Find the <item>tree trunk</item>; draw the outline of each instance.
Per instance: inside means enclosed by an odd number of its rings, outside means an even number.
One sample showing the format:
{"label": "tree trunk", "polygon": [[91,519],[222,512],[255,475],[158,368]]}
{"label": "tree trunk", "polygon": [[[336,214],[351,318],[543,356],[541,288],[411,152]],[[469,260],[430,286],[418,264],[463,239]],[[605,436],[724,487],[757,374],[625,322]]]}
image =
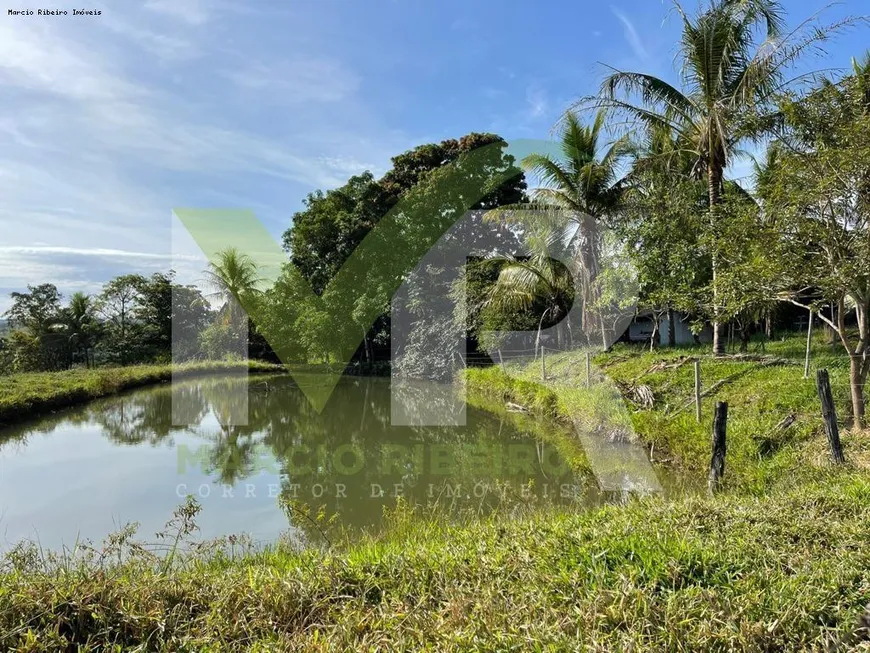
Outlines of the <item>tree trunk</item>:
{"label": "tree trunk", "polygon": [[811,310],[809,313],[806,345],[804,373],[804,378],[809,378],[810,360],[811,356],[813,321],[813,314]]}
{"label": "tree trunk", "polygon": [[676,346],[675,321],[675,313],[672,307],[669,306],[667,310],[668,328],[668,347],[672,348]]}
{"label": "tree trunk", "polygon": [[363,333],[363,345],[364,353],[368,366],[371,367],[372,363],[372,354],[370,349],[370,345],[367,331],[364,329],[362,329]]}
{"label": "tree trunk", "polygon": [[650,352],[654,351],[658,348],[659,334],[659,318],[657,314],[653,312],[652,319],[652,331],[650,339]]}
{"label": "tree trunk", "polygon": [[545,318],[548,312],[550,312],[550,308],[546,308],[543,312],[540,319],[535,344],[535,360],[537,360],[539,346],[541,346],[541,337],[542,325]]}
{"label": "tree trunk", "polygon": [[[721,308],[719,304],[719,296],[717,280],[718,272],[718,258],[714,242],[714,249],[711,256],[712,268],[713,314],[713,352],[715,356],[725,355],[725,340],[724,325],[720,322]],[[721,189],[723,174],[723,168],[712,161],[708,167],[708,190],[710,210],[710,228],[715,229],[717,218],[717,209],[721,201]]]}
{"label": "tree trunk", "polygon": [[862,354],[850,354],[850,384],[854,426],[857,429],[863,429],[865,421],[864,386],[867,376],[867,370],[868,366]]}
{"label": "tree trunk", "polygon": [[740,352],[744,353],[748,352],[749,346],[753,331],[753,324],[747,320],[740,323]]}

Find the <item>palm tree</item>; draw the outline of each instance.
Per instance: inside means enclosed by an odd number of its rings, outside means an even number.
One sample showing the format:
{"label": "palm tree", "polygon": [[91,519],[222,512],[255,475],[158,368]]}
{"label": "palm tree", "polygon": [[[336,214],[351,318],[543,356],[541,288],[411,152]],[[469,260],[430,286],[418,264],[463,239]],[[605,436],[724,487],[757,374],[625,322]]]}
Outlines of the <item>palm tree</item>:
{"label": "palm tree", "polygon": [[250,324],[243,306],[262,294],[260,286],[262,282],[255,261],[235,248],[231,247],[217,253],[217,260],[210,262],[206,272],[206,282],[215,290],[209,295],[224,301],[218,313],[218,322],[215,326],[219,328],[218,341],[223,342],[218,348],[230,347],[225,353],[232,353],[244,357],[248,354],[249,342]]}
{"label": "palm tree", "polygon": [[522,258],[508,257],[500,272],[496,282],[490,290],[486,303],[501,311],[529,310],[536,305],[543,306],[538,325],[538,333],[535,345],[536,354],[544,321],[548,316],[550,322],[556,323],[566,315],[571,306],[574,296],[574,280],[569,271],[548,255],[556,248],[563,246],[565,233],[563,225],[552,214],[546,219],[537,221],[529,226],[525,234],[525,239],[531,251],[530,256]]}
{"label": "palm tree", "polygon": [[[706,179],[711,222],[715,223],[722,196],[725,170],[744,142],[763,137],[777,124],[777,114],[771,108],[776,95],[807,75],[785,80],[785,71],[806,51],[853,21],[847,20],[822,28],[817,25],[817,16],[813,16],[783,37],[783,8],[777,0],[711,0],[709,6],[695,16],[688,15],[677,1],[674,6],[682,21],[682,34],[678,56],[681,61],[682,90],[650,74],[616,70],[605,79],[598,96],[580,101],[587,106],[621,111],[645,127],[663,126],[672,130],[694,158],[693,174]],[[714,354],[724,354],[724,343],[716,285],[716,261],[713,257],[713,278]]]}
{"label": "palm tree", "polygon": [[91,353],[97,336],[98,324],[94,316],[94,305],[89,295],[81,292],[77,292],[70,296],[69,304],[64,312],[63,325],[70,345],[74,354],[82,353],[87,367],[91,367]]}
{"label": "palm tree", "polygon": [[261,293],[260,285],[262,281],[259,275],[256,263],[247,255],[234,248],[230,247],[218,253],[217,260],[210,263],[206,272],[206,281],[214,290],[211,296],[217,297],[224,301],[220,310],[231,323],[236,326],[240,325],[244,318],[244,312],[241,303]]}
{"label": "palm tree", "polygon": [[[523,211],[543,211],[549,220],[555,215],[561,216],[563,229],[561,234],[553,223],[544,227],[552,237],[563,236],[570,241],[569,248],[577,252],[574,272],[579,274],[582,291],[582,329],[589,330],[591,323],[590,307],[595,303],[595,281],[598,275],[601,233],[600,225],[617,212],[625,185],[619,175],[620,165],[630,150],[629,139],[625,136],[605,146],[601,141],[607,113],[603,108],[596,114],[592,124],[585,125],[575,112],[567,112],[558,125],[557,140],[561,156],[556,157],[546,154],[532,154],[521,160],[521,166],[541,180],[541,186],[531,191],[533,203],[505,206],[491,212],[497,215],[506,215],[526,222]],[[520,267],[507,267],[506,275],[520,274]],[[524,273],[534,275],[530,269]]]}
{"label": "palm tree", "polygon": [[542,181],[542,186],[532,190],[533,197],[548,208],[555,206],[567,210],[569,218],[581,224],[586,218],[600,220],[611,214],[619,204],[622,188],[618,174],[619,164],[629,150],[628,137],[622,137],[604,149],[600,141],[607,114],[606,110],[598,110],[592,125],[584,125],[576,113],[568,112],[561,120],[557,133],[557,138],[562,157],[558,159],[546,154],[532,154],[524,158],[521,163],[524,169],[536,175]]}

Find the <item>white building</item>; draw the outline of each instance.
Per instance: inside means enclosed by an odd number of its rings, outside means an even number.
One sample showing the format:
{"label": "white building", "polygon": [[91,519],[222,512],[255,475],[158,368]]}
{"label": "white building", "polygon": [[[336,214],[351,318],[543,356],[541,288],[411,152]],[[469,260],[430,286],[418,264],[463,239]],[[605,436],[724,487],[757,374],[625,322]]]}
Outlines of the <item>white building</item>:
{"label": "white building", "polygon": [[[622,339],[632,342],[648,342],[653,332],[652,312],[646,311],[638,314],[631,323]],[[688,315],[674,311],[675,325],[675,344],[680,345],[694,344],[695,340],[690,328],[691,321]],[[663,313],[659,325],[659,344],[667,347],[669,322],[667,313]],[[702,343],[711,343],[713,334],[712,325],[705,324],[697,339]]]}

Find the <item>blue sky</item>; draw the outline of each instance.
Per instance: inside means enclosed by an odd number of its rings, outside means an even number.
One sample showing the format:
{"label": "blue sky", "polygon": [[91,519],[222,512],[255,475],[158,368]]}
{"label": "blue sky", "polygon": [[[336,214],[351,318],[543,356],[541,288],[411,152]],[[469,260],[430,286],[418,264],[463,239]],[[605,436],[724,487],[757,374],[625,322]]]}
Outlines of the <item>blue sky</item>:
{"label": "blue sky", "polygon": [[[604,71],[602,63],[676,78],[674,59],[679,24],[669,2],[626,0],[607,2],[512,2],[384,0],[340,0],[292,2],[205,0],[87,3],[87,8],[102,9],[101,17],[0,17],[0,241],[0,312],[8,307],[8,292],[52,280],[64,291],[98,291],[101,283],[117,273],[167,270],[173,263],[184,280],[199,279],[204,263],[186,241],[172,244],[171,209],[176,206],[252,208],[278,238],[309,191],[336,186],[360,170],[386,171],[391,156],[416,145],[476,131],[493,131],[507,138],[547,138],[555,121],[574,99],[595,91]],[[867,46],[867,31],[852,30],[828,48],[830,57],[808,64],[813,67],[844,67]],[[790,22],[817,12],[825,3],[814,0],[788,0]],[[837,6],[825,13],[828,21],[862,9],[858,1]],[[45,7],[47,3],[23,2],[11,8]],[[747,172],[745,163],[732,171],[739,177]]]}

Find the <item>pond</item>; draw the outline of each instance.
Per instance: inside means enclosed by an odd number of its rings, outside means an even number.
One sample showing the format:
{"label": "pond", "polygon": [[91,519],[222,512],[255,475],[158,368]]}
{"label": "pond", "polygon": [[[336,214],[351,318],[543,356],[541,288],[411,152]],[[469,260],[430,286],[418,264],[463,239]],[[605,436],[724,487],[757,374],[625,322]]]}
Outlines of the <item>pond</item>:
{"label": "pond", "polygon": [[[466,427],[399,427],[390,425],[390,384],[387,378],[343,378],[322,414],[316,412],[287,376],[244,379],[205,378],[159,385],[96,401],[0,431],[0,550],[28,538],[51,550],[87,539],[96,542],[128,523],[139,523],[138,538],[150,541],[189,493],[204,507],[197,520],[203,538],[246,533],[256,542],[271,542],[283,534],[303,541],[320,533],[306,516],[322,512],[343,528],[375,531],[383,526],[384,510],[402,501],[455,515],[482,514],[495,509],[513,510],[523,506],[593,504],[604,500],[590,474],[567,464],[564,443],[571,439],[561,426],[520,415],[468,407]],[[239,392],[248,401],[248,425],[229,424]]]}

